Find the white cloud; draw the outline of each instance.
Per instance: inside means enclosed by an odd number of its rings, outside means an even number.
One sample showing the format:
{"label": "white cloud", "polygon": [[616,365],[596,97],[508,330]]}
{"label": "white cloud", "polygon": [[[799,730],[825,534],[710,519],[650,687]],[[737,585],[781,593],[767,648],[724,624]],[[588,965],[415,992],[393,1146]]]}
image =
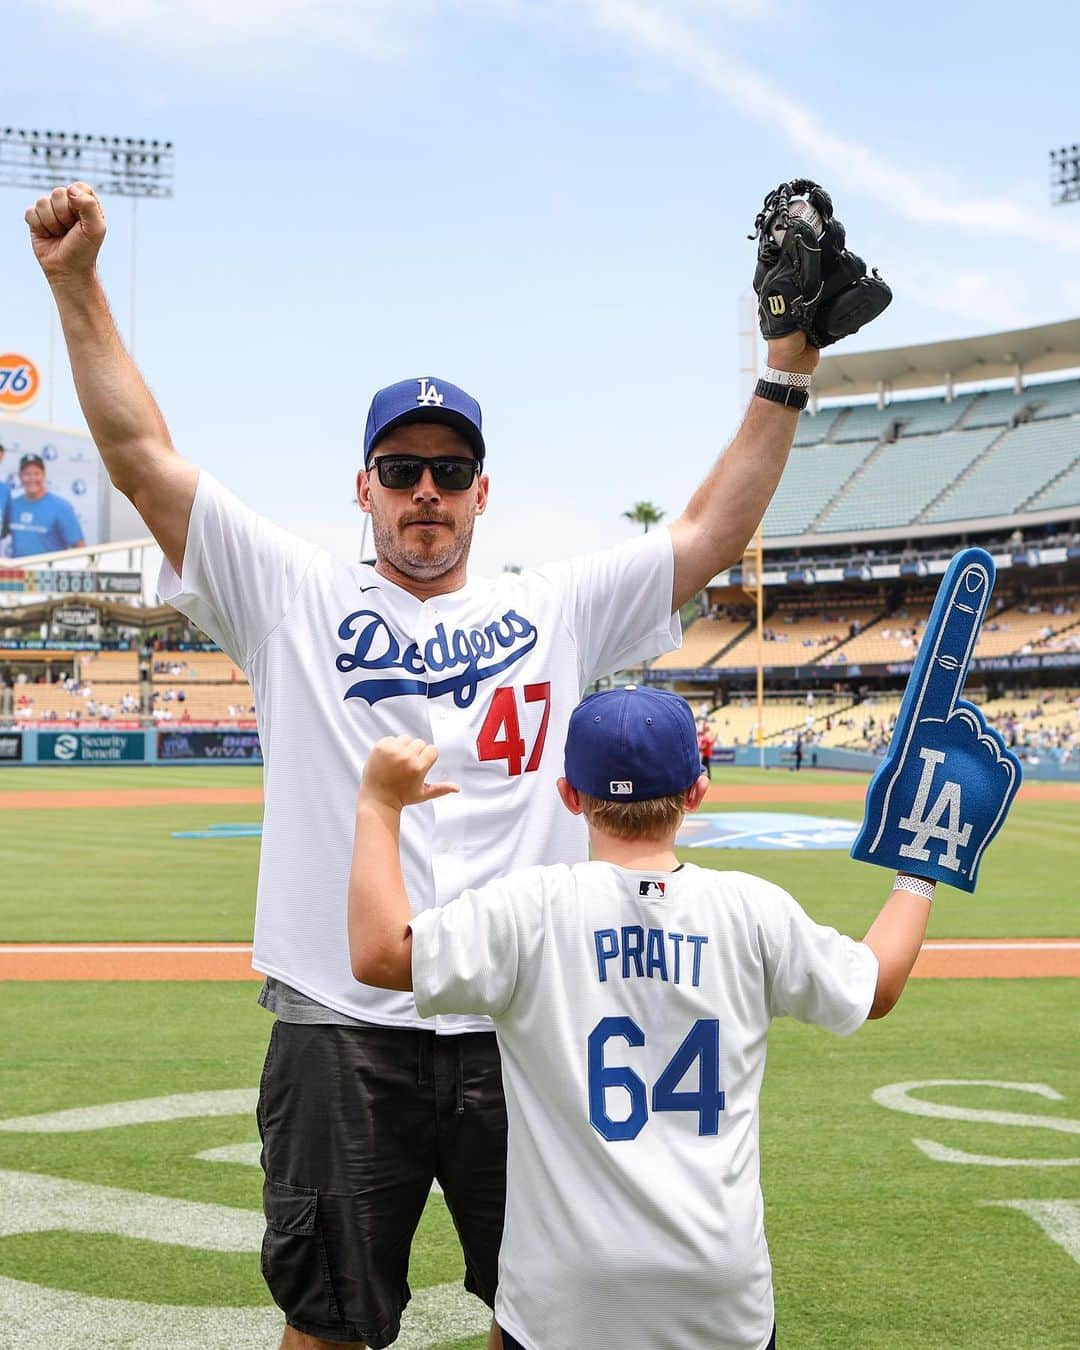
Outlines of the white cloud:
{"label": "white cloud", "polygon": [[1010,238],[1037,245],[1080,251],[1080,224],[1022,198],[972,196],[960,182],[891,160],[863,142],[828,128],[807,103],[796,100],[748,64],[733,59],[708,37],[709,20],[777,23],[787,0],[667,0],[662,6],[653,0],[449,0],[235,0],[38,0],[54,9],[83,18],[96,28],[134,40],[168,41],[195,49],[321,42],[347,47],[375,59],[392,59],[413,45],[426,20],[444,19],[448,10],[528,22],[587,25],[617,37],[664,69],[649,74],[676,73],[692,78],[783,139],[828,184],[874,200],[899,217],[916,224],[941,226],[975,235]]}
{"label": "white cloud", "polygon": [[919,224],[942,225],[980,235],[1012,237],[1037,244],[1080,250],[1080,226],[1051,216],[1051,207],[1042,211],[1006,198],[982,198],[966,195],[963,187],[941,178],[935,181],[883,156],[865,144],[827,129],[807,104],[796,101],[749,66],[733,63],[668,9],[642,0],[579,0],[582,7],[597,26],[620,36],[634,47],[683,71],[726,99],[746,115],[774,129],[807,158],[822,178],[880,202],[900,217]]}
{"label": "white cloud", "polygon": [[914,303],[932,311],[956,317],[979,327],[998,330],[1025,326],[1032,321],[1030,286],[1027,280],[1019,275],[972,268],[951,269],[942,263],[929,263],[923,258],[892,258],[888,275],[896,294],[903,296],[905,303]]}

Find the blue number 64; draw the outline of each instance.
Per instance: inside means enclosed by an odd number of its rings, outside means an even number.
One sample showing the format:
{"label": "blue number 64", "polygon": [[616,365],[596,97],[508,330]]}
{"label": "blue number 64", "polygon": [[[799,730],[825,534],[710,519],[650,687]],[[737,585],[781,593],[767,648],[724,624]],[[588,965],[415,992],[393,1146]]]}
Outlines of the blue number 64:
{"label": "blue number 64", "polygon": [[[608,1040],[619,1037],[635,1048],[645,1046],[645,1033],[630,1017],[603,1017],[588,1036],[589,1122],[607,1142],[635,1139],[648,1121],[647,1088],[642,1078],[627,1066],[607,1066],[603,1059]],[[715,1019],[698,1019],[653,1085],[652,1111],[692,1111],[698,1113],[698,1135],[716,1135],[719,1130],[719,1115],[724,1109],[724,1093],[719,1090],[719,1022]],[[627,1091],[630,1101],[630,1113],[621,1120],[612,1119],[607,1110],[606,1092],[617,1088]],[[699,1067],[697,1091],[680,1091],[678,1086],[696,1061]]]}

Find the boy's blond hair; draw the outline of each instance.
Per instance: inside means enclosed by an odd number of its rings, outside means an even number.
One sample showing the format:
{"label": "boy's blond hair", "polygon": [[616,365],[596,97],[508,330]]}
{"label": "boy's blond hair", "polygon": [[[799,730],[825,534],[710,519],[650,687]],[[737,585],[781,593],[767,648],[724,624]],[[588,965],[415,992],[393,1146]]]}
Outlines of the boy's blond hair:
{"label": "boy's blond hair", "polygon": [[588,824],[607,835],[626,840],[658,841],[668,838],[677,828],[686,810],[686,793],[680,793],[645,800],[629,801],[602,799],[579,793],[584,816]]}

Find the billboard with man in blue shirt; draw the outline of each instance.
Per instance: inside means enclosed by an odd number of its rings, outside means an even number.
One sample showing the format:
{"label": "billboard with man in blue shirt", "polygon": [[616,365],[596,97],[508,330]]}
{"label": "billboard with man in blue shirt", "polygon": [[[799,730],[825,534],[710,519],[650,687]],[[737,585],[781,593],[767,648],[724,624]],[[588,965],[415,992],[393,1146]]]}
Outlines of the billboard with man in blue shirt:
{"label": "billboard with man in blue shirt", "polygon": [[32,452],[22,455],[19,464],[19,483],[22,490],[21,495],[11,497],[4,507],[3,526],[11,541],[10,552],[14,559],[83,546],[86,542],[83,531],[73,507],[66,499],[47,489],[45,460],[41,455]]}
{"label": "billboard with man in blue shirt", "polygon": [[11,496],[11,490],[4,478],[4,464],[6,453],[6,447],[0,442],[0,537],[6,531],[6,521],[8,506]]}

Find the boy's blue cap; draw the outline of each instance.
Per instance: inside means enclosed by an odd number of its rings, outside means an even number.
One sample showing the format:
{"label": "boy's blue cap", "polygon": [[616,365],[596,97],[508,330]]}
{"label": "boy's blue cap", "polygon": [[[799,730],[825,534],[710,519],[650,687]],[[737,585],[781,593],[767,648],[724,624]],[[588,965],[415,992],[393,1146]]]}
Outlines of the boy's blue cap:
{"label": "boy's blue cap", "polygon": [[565,776],[570,785],[580,792],[603,800],[640,801],[686,792],[702,772],[695,718],[686,700],[665,690],[630,685],[619,689],[602,691],[586,697],[571,713],[565,749]]}
{"label": "boy's blue cap", "polygon": [[485,446],[481,430],[482,418],[478,402],[456,385],[444,380],[428,376],[399,382],[378,391],[372,400],[367,419],[364,438],[364,465],[368,465],[372,451],[383,436],[398,426],[413,422],[435,422],[450,426],[466,438],[482,464],[485,456]]}

